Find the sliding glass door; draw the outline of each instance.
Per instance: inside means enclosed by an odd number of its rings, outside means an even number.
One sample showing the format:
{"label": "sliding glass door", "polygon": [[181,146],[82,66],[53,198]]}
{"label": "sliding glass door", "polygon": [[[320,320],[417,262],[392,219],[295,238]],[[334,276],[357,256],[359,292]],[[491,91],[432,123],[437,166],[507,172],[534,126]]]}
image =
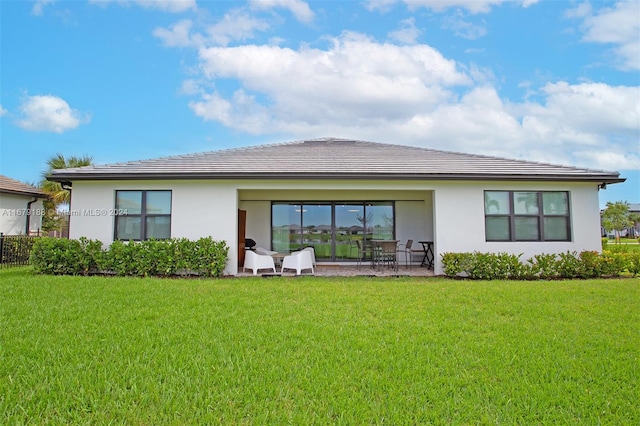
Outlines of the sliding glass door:
{"label": "sliding glass door", "polygon": [[365,245],[370,239],[393,239],[395,232],[394,204],[390,201],[385,202],[323,202],[319,203],[309,202],[272,202],[272,246],[274,250],[285,253],[309,246],[314,246],[317,260],[355,260],[358,256],[358,241]]}

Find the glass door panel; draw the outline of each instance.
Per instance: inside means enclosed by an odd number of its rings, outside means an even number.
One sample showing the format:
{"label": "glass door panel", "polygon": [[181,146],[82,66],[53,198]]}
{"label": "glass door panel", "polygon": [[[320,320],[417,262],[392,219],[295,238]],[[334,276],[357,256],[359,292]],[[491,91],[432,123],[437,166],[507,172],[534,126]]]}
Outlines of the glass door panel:
{"label": "glass door panel", "polygon": [[368,203],[366,206],[367,226],[368,234],[373,239],[388,240],[392,240],[394,235],[394,216],[393,205],[390,203]]}
{"label": "glass door panel", "polygon": [[316,260],[332,260],[332,217],[330,204],[302,204],[302,248],[309,246],[314,247]]}
{"label": "glass door panel", "polygon": [[357,241],[364,241],[364,204],[357,205],[353,204],[335,204],[335,255],[336,259],[354,260],[358,258],[358,252]]}
{"label": "glass door panel", "polygon": [[301,214],[300,205],[290,204],[274,204],[272,206],[272,249],[282,253],[288,253],[297,250],[301,244],[300,238],[301,222]]}

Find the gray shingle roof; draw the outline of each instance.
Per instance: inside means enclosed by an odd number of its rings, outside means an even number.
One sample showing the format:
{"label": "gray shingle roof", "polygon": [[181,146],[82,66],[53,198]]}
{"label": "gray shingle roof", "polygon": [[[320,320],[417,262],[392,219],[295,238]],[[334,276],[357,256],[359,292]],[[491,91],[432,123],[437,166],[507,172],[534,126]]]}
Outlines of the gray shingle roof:
{"label": "gray shingle roof", "polygon": [[131,179],[351,179],[388,179],[525,180],[548,180],[593,181],[611,183],[624,181],[617,172],[612,172],[494,157],[449,152],[415,147],[333,138],[322,138],[256,146],[120,163],[54,170],[50,178],[55,181]]}
{"label": "gray shingle roof", "polygon": [[0,192],[4,193],[35,196],[41,198],[46,198],[47,194],[43,191],[33,186],[8,177],[0,174]]}

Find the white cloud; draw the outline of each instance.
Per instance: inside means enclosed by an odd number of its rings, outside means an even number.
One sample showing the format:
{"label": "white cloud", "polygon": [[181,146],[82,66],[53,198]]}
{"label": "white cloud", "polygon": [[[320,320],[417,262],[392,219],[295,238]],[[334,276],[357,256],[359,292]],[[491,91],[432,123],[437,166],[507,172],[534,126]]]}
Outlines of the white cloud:
{"label": "white cloud", "polygon": [[71,109],[67,102],[59,97],[51,95],[38,95],[27,97],[19,107],[20,116],[17,122],[18,126],[26,130],[33,131],[43,131],[61,133],[76,128],[80,125],[89,121],[89,116],[76,110]]}
{"label": "white cloud", "polygon": [[563,15],[567,18],[584,18],[592,14],[592,5],[588,2],[584,2],[579,4],[575,7],[570,9],[567,9]]}
{"label": "white cloud", "polygon": [[613,52],[619,60],[618,67],[624,70],[640,70],[640,3],[636,0],[619,1],[613,7],[601,8],[594,16],[591,7],[581,6],[567,11],[566,17],[584,18],[583,25],[584,34],[583,41],[614,45]]}
{"label": "white cloud", "polygon": [[422,31],[415,27],[415,18],[412,17],[401,21],[401,27],[397,30],[389,33],[389,39],[405,44],[415,44]]}
{"label": "white cloud", "polygon": [[[226,94],[221,88],[209,93],[198,84],[198,97],[189,104],[192,110],[206,121],[215,121],[233,129],[253,134],[290,134],[296,137],[335,135],[372,140],[393,141],[441,149],[564,164],[574,164],[603,169],[640,168],[640,152],[637,135],[640,131],[640,88],[591,83],[571,84],[561,81],[547,84],[536,92],[539,102],[514,103],[501,99],[494,85],[490,70],[482,70],[472,65],[460,65],[443,57],[439,52],[426,45],[399,46],[388,43],[378,43],[360,34],[344,33],[326,50],[304,47],[296,50],[274,46],[254,46],[202,48],[199,53],[204,78],[213,83],[219,78],[236,80],[241,88]],[[459,90],[467,91],[461,98],[456,94]],[[472,88],[473,81],[483,84]]]}
{"label": "white cloud", "polygon": [[[428,8],[437,12],[442,12],[450,8],[464,9],[473,14],[486,13],[490,11],[492,6],[498,6],[507,0],[368,0],[364,2],[365,8],[370,11],[379,11],[383,13],[387,12],[397,3],[404,3],[411,11],[420,8]],[[519,0],[523,7],[528,7],[538,2],[540,0]]]}
{"label": "white cloud", "polygon": [[[329,47],[321,48],[304,45],[298,48],[246,44],[232,47],[231,42],[250,39],[254,32],[269,29],[264,22],[251,19],[246,10],[234,10],[201,33],[193,32],[191,21],[180,21],[168,29],[153,32],[169,46],[193,46],[198,48],[198,74],[191,74],[179,91],[192,98],[189,105],[195,115],[209,122],[216,122],[234,130],[256,135],[285,134],[298,138],[328,135],[394,142],[432,148],[613,170],[640,168],[640,148],[637,136],[640,132],[640,88],[591,83],[573,84],[554,80],[541,86],[529,83],[527,100],[515,103],[500,97],[492,70],[471,63],[463,64],[448,59],[430,46],[416,43],[419,32],[412,19],[402,21],[398,31],[389,33],[389,42],[380,42],[363,34],[347,32],[329,40]],[[457,28],[450,22],[452,28],[477,36],[482,34],[482,29]],[[577,16],[591,16],[588,8],[570,12]],[[230,87],[220,80],[234,81]],[[500,2],[483,2],[487,6]],[[525,7],[534,2],[522,2]],[[462,16],[457,10],[452,16]]]}
{"label": "white cloud", "polygon": [[97,4],[105,6],[110,3],[115,2],[125,5],[132,3],[134,3],[146,9],[154,9],[172,13],[179,13],[197,9],[196,0],[90,0],[91,3]]}
{"label": "white cloud", "polygon": [[[458,70],[454,61],[447,60],[429,46],[399,46],[387,43],[379,44],[359,34],[347,33],[334,40],[331,49],[323,50],[304,47],[297,51],[276,46],[257,46],[251,45],[227,48],[217,47],[200,49],[201,68],[206,78],[213,80],[220,78],[238,79],[244,91],[269,98],[270,123],[260,130],[267,132],[278,126],[286,128],[292,123],[300,123],[331,122],[347,125],[356,121],[373,123],[379,120],[405,120],[417,110],[432,109],[454,96],[446,87],[472,84],[470,78]],[[227,117],[245,117],[248,101],[245,95],[238,99],[237,92],[232,97],[217,92],[192,105],[197,114],[208,120],[216,120],[216,115],[221,115],[220,120],[240,130],[243,123],[236,124]],[[222,99],[227,100],[222,109]],[[265,122],[261,117],[256,123]],[[231,107],[236,113],[229,113]]]}
{"label": "white cloud", "polygon": [[8,114],[8,110],[2,107],[2,105],[0,105],[0,117],[4,116]]}
{"label": "white cloud", "polygon": [[266,10],[264,9],[283,8],[289,10],[295,17],[299,21],[305,23],[310,23],[314,18],[314,13],[306,2],[299,0],[250,0],[251,7],[257,9]]}
{"label": "white cloud", "polygon": [[254,31],[266,31],[270,26],[265,22],[257,18],[253,17],[241,10],[235,9],[224,15],[221,21],[207,28],[208,38],[213,44],[217,45],[226,46],[232,41],[240,41],[250,39],[254,37]]}
{"label": "white cloud", "polygon": [[179,94],[184,95],[197,95],[203,93],[201,86],[201,82],[197,81],[193,79],[184,80],[178,92]]}
{"label": "white cloud", "polygon": [[163,44],[168,47],[185,47],[189,46],[202,47],[209,45],[226,46],[232,42],[237,41],[244,41],[254,37],[256,31],[264,31],[269,29],[269,25],[264,21],[251,16],[238,8],[230,11],[223,16],[221,20],[216,23],[205,28],[205,33],[197,32],[193,31],[193,24],[191,20],[187,19],[176,22],[168,29],[159,27],[153,30],[153,35],[162,40]]}
{"label": "white cloud", "polygon": [[53,0],[36,0],[32,8],[31,13],[32,15],[37,16],[42,16],[44,12],[44,7],[48,5],[53,3]]}
{"label": "white cloud", "polygon": [[192,45],[194,42],[190,36],[190,32],[192,24],[191,20],[186,19],[175,23],[168,29],[158,27],[153,31],[153,35],[161,39],[166,47],[184,47]]}
{"label": "white cloud", "polygon": [[450,29],[454,31],[455,35],[470,40],[475,40],[487,34],[487,30],[485,26],[476,24],[466,21],[461,13],[457,13],[452,16],[444,17],[442,27],[446,29]]}

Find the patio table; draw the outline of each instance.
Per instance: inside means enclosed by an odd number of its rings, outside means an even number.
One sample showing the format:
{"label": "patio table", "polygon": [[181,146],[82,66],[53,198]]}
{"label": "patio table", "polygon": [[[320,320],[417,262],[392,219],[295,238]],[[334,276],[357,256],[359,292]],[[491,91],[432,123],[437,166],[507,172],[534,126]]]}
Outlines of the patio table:
{"label": "patio table", "polygon": [[288,255],[288,253],[275,253],[270,256],[274,259],[274,263],[275,263],[277,267],[280,267],[284,258],[284,257]]}
{"label": "patio table", "polygon": [[425,266],[433,270],[434,264],[434,253],[433,248],[434,244],[433,241],[418,241],[422,246],[424,251],[424,255],[420,266]]}

